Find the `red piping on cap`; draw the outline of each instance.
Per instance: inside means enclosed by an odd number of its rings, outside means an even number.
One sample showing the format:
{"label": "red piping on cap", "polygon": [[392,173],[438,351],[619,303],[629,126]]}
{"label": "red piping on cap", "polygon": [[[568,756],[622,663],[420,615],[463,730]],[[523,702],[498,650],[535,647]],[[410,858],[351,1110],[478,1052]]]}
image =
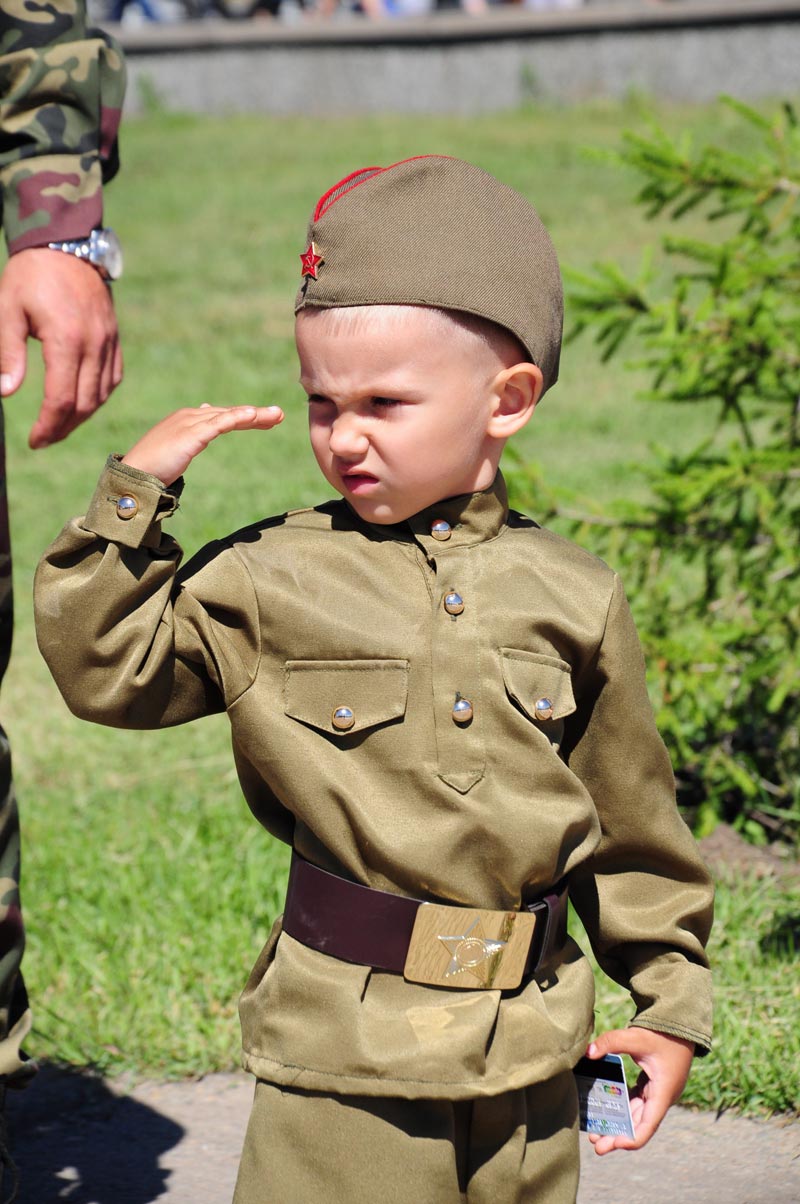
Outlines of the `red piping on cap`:
{"label": "red piping on cap", "polygon": [[342,196],[378,174],[382,174],[396,167],[412,162],[429,158],[452,158],[452,156],[432,155],[417,155],[392,164],[388,167],[366,167],[352,172],[326,191],[318,201],[314,211],[312,221],[317,221]]}
{"label": "red piping on cap", "polygon": [[385,168],[375,167],[367,167],[352,172],[326,191],[318,201],[313,214],[313,221],[318,220],[324,213],[340,196],[356,187],[361,183],[386,170]]}

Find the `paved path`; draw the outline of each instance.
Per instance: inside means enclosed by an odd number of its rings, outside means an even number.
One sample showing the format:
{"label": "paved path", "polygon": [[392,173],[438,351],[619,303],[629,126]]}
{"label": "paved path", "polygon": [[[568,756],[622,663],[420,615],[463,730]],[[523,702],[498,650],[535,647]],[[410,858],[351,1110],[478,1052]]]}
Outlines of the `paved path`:
{"label": "paved path", "polygon": [[[33,1089],[9,1098],[9,1115],[23,1182],[17,1204],[152,1204],[230,1204],[239,1152],[252,1096],[252,1082],[243,1075],[215,1075],[193,1082],[140,1084],[127,1096],[100,1079],[45,1067]],[[579,1204],[789,1204],[800,1203],[800,1122],[758,1121],[673,1109],[654,1142],[642,1152],[597,1158],[586,1142],[582,1151],[583,1171]],[[389,1192],[381,1204],[392,1204]]]}

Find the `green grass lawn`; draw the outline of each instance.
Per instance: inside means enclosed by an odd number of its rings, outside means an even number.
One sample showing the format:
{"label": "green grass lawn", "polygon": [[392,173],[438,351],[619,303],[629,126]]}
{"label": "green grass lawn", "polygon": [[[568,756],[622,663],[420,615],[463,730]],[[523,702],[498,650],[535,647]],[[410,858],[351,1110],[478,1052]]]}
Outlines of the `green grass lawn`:
{"label": "green grass lawn", "polygon": [[[308,213],[319,194],[353,168],[433,151],[470,158],[532,197],[550,228],[563,264],[579,268],[605,257],[634,267],[645,242],[654,235],[631,205],[633,182],[615,166],[585,157],[583,147],[613,148],[624,128],[643,123],[638,104],[528,110],[480,119],[369,118],[341,121],[231,117],[215,119],[154,115],[124,126],[123,176],[108,192],[106,217],[125,241],[128,268],[116,292],[126,354],[126,381],[103,411],[62,445],[32,454],[25,439],[37,407],[39,372],[7,407],[17,612],[15,655],[2,695],[23,812],[25,901],[29,935],[26,974],[37,1017],[31,1052],[68,1061],[151,1075],[180,1075],[231,1067],[239,1058],[235,998],[280,906],[287,856],[250,819],[232,769],[224,718],[165,733],[119,733],[82,724],[68,714],[35,650],[29,591],[37,558],[66,519],[84,508],[107,452],[125,450],[145,427],[174,407],[208,402],[278,402],[287,418],[277,432],[232,436],[213,446],[192,468],[182,508],[171,527],[190,553],[208,539],[272,512],[321,500],[328,493],[308,449],[292,342],[292,304]],[[788,970],[786,947],[767,940],[773,915],[798,911],[798,892],[741,881],[721,886],[713,954],[718,974],[719,1052],[698,1067],[686,1098],[700,1105],[782,1110],[798,1107],[798,989]],[[567,348],[561,380],[517,445],[524,456],[541,461],[549,481],[606,499],[641,488],[631,470],[655,440],[685,446],[699,437],[701,419],[691,408],[653,408],[635,399],[636,376],[603,366],[588,343]],[[732,121],[723,109],[660,109],[666,125],[726,137]],[[614,989],[602,987],[599,1023],[619,1022],[628,1014]]]}

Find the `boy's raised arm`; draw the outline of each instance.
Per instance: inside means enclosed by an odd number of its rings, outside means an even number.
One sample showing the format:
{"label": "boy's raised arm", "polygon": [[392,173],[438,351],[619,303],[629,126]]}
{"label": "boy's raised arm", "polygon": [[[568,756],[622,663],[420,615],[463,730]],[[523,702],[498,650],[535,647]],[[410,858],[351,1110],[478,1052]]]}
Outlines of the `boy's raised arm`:
{"label": "boy's raised arm", "polygon": [[69,707],[78,716],[111,726],[149,728],[173,725],[224,709],[253,681],[260,648],[258,608],[248,571],[235,551],[224,543],[213,545],[177,576],[182,553],[176,541],[161,530],[161,522],[176,510],[182,484],[176,482],[186,465],[217,436],[231,430],[274,427],[283,417],[278,407],[202,407],[171,414],[143,437],[124,460],[110,456],[85,516],[70,521],[42,558],[36,575],[34,599],[38,644]]}

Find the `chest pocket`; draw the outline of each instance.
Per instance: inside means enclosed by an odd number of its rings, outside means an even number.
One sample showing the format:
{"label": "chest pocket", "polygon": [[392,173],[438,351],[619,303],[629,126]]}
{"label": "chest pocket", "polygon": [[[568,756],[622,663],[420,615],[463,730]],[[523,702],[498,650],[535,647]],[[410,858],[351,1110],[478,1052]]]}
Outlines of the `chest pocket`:
{"label": "chest pocket", "polygon": [[358,733],[404,717],[407,703],[409,665],[407,661],[396,659],[371,659],[367,660],[294,660],[285,662],[285,714],[328,735],[342,737]]}
{"label": "chest pocket", "polygon": [[543,654],[513,649],[501,648],[503,678],[507,694],[553,744],[559,745],[563,734],[563,719],[577,709],[573,693],[570,666],[559,658]]}

